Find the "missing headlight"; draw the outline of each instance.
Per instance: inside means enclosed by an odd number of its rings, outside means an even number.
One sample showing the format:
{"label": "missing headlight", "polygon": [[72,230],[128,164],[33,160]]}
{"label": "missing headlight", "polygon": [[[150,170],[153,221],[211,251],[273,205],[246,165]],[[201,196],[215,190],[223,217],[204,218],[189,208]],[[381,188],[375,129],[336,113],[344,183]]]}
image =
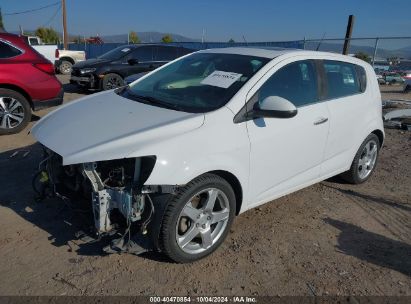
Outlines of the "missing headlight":
{"label": "missing headlight", "polygon": [[[33,185],[40,197],[49,196],[56,196],[61,198],[76,209],[79,203],[84,202],[84,197],[88,202],[85,206],[90,206],[89,211],[92,211],[95,233],[90,234],[98,237],[114,235],[114,231],[123,235],[120,243],[114,241],[112,248],[117,250],[137,253],[142,251],[143,247],[139,246],[138,235],[146,235],[147,227],[152,219],[154,212],[154,205],[150,198],[148,193],[142,191],[145,183],[153,170],[156,160],[156,156],[151,156],[93,162],[63,166],[62,157],[50,150],[45,148],[45,157],[39,166],[39,171],[33,180]],[[47,191],[42,190],[47,187]],[[145,246],[146,250],[149,246]]]}

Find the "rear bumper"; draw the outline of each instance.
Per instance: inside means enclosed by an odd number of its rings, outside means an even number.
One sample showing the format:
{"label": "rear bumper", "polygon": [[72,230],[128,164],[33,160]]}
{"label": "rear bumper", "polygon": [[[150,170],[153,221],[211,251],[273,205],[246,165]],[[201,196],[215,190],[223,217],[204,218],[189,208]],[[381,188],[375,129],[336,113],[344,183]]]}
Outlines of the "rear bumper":
{"label": "rear bumper", "polygon": [[63,102],[64,92],[63,88],[61,88],[57,96],[54,98],[46,100],[37,101],[33,100],[33,110],[36,111],[46,108],[57,106],[62,104]]}

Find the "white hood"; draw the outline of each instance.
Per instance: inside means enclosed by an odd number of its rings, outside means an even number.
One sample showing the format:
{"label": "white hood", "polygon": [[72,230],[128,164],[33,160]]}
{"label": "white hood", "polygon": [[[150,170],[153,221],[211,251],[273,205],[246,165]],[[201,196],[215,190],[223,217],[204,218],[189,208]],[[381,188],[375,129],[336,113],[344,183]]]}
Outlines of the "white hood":
{"label": "white hood", "polygon": [[204,114],[196,114],[176,111],[146,104],[124,98],[111,91],[91,95],[68,104],[45,116],[32,129],[32,134],[42,144],[62,156],[64,165],[104,160],[125,158],[131,153],[136,154],[141,147],[193,130],[200,127],[204,121]]}

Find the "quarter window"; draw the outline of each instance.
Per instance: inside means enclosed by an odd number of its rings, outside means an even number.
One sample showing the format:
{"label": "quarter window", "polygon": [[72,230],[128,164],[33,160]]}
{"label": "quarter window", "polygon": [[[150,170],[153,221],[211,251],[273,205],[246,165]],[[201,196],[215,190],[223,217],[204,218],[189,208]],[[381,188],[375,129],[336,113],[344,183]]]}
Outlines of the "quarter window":
{"label": "quarter window", "polygon": [[302,61],[299,61],[289,64],[275,72],[263,85],[259,91],[259,103],[265,98],[269,96],[277,96],[282,97],[290,101],[297,107],[304,106],[313,103],[318,102],[318,90],[317,75],[314,62],[311,60],[306,60]]}
{"label": "quarter window", "polygon": [[332,99],[357,94],[362,92],[366,89],[363,90],[357,75],[356,65],[348,63],[335,61],[331,61],[325,60],[324,65],[328,86],[327,99]]}
{"label": "quarter window", "polygon": [[20,51],[14,47],[6,43],[0,41],[0,59],[2,59],[14,57],[21,54],[21,51]]}

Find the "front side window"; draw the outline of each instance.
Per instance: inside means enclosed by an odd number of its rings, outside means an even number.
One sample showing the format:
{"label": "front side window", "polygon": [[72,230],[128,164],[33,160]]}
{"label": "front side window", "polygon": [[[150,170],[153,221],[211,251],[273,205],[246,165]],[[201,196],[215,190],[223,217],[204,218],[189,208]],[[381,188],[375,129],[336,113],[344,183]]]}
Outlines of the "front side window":
{"label": "front side window", "polygon": [[132,50],[130,47],[125,46],[121,46],[114,49],[98,57],[99,59],[112,60],[119,60],[129,54]]}
{"label": "front side window", "polygon": [[145,46],[147,47],[139,47],[134,50],[130,55],[132,56],[130,57],[139,61],[137,62],[148,62],[153,60],[153,47],[149,46]]}
{"label": "front side window", "polygon": [[226,104],[234,95],[260,68],[271,60],[268,58],[231,54],[209,53],[194,53],[154,72],[153,74],[133,84],[128,88],[117,93],[130,99],[162,107],[171,108],[177,110],[196,113],[202,113],[214,110],[219,108]]}
{"label": "front side window", "polygon": [[21,51],[10,45],[4,42],[0,41],[0,59],[11,58],[17,56],[21,54]]}
{"label": "front side window", "polygon": [[325,70],[328,86],[327,99],[332,99],[357,94],[363,91],[362,90],[357,74],[356,69],[356,65],[348,63],[336,61],[325,60],[323,64]]}
{"label": "front side window", "polygon": [[170,47],[160,46],[155,48],[155,55],[154,57],[156,61],[170,61],[175,59],[176,57],[177,59],[177,48],[175,47]]}
{"label": "front side window", "polygon": [[285,66],[274,73],[262,86],[259,91],[258,101],[260,102],[270,96],[278,96],[286,99],[293,103],[297,107],[304,106],[313,103],[318,102],[318,88],[317,75],[314,61],[310,60],[305,60],[294,62]]}

